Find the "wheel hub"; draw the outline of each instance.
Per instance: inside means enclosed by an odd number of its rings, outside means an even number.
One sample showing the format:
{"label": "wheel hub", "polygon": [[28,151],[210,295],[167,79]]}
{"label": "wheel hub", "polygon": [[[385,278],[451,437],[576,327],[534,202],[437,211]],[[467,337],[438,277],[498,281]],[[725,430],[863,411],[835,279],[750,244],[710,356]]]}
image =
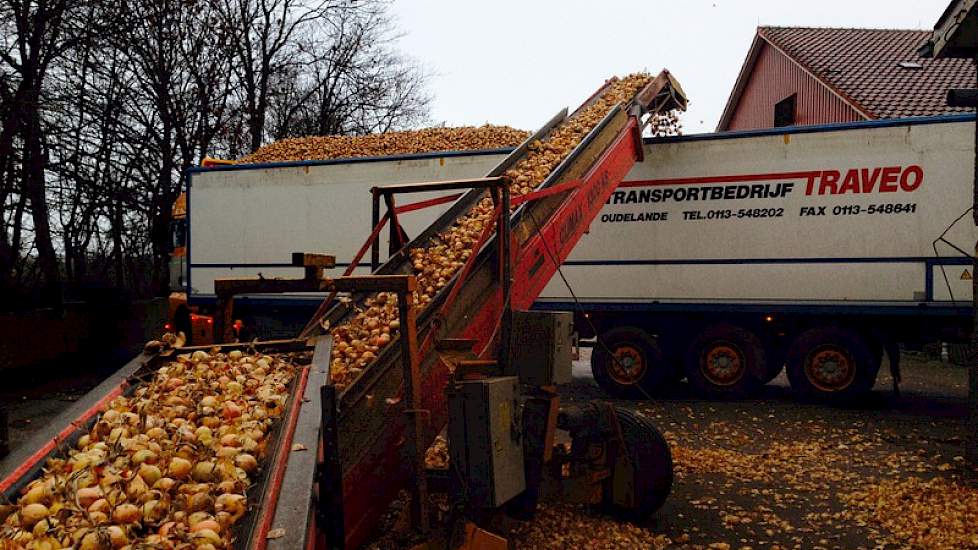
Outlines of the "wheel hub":
{"label": "wheel hub", "polygon": [[612,354],[613,360],[610,366],[609,373],[614,381],[623,385],[629,385],[636,384],[643,376],[647,368],[643,357],[640,351],[636,348],[629,345],[623,345],[615,348]]}
{"label": "wheel hub", "polygon": [[848,387],[854,381],[856,371],[855,362],[847,350],[833,345],[826,345],[815,349],[808,355],[805,365],[805,371],[806,375],[813,385],[824,391],[840,391]]}
{"label": "wheel hub", "polygon": [[744,375],[746,371],[746,362],[742,351],[732,343],[726,342],[718,342],[705,350],[701,367],[704,375],[713,384],[727,386],[737,383]]}

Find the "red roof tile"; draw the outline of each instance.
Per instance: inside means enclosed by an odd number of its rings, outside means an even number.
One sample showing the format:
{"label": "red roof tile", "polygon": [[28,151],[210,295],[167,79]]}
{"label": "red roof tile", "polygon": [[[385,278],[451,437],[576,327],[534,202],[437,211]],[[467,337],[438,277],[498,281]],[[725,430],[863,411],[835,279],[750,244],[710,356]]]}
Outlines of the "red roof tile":
{"label": "red roof tile", "polygon": [[[946,106],[946,93],[949,88],[974,88],[976,79],[975,65],[968,59],[936,59],[919,57],[917,50],[932,36],[930,31],[874,29],[778,27],[759,27],[759,36],[784,52],[859,109],[876,118],[892,118],[935,115],[969,111],[963,108],[954,108]],[[919,64],[920,68],[901,68],[900,62]]]}

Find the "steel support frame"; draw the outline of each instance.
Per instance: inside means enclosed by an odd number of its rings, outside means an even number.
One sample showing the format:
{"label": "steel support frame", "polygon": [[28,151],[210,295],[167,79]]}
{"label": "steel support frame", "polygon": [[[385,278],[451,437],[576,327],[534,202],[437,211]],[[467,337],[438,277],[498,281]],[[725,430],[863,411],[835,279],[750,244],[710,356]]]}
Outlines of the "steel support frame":
{"label": "steel support frame", "polygon": [[[389,256],[393,256],[407,244],[397,217],[394,197],[398,194],[470,189],[492,189],[504,186],[502,177],[489,177],[433,182],[425,182],[379,186],[371,188],[372,201],[371,218],[371,232],[375,229],[381,220],[381,214],[380,201],[383,200],[389,217],[390,229]],[[380,244],[379,239],[375,239],[371,245],[371,272],[376,271],[380,265]]]}

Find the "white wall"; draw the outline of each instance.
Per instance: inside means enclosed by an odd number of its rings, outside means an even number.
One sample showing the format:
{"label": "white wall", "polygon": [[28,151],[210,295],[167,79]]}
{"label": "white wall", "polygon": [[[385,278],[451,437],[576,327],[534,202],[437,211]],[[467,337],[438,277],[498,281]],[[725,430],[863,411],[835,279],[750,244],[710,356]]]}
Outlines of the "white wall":
{"label": "white wall", "polygon": [[[673,141],[646,145],[646,160],[631,171],[619,192],[648,193],[649,201],[606,205],[563,268],[578,296],[586,300],[631,301],[811,301],[916,302],[924,299],[927,270],[932,271],[934,299],[951,299],[939,268],[924,261],[935,257],[931,243],[972,204],[973,122],[953,122],[786,135]],[[348,262],[370,231],[370,189],[373,185],[485,176],[504,155],[484,155],[317,166],[205,172],[194,174],[190,205],[192,264],[286,264],[292,251],[335,253],[340,262]],[[651,200],[651,192],[705,193],[705,188],[762,185],[781,190],[793,185],[783,196],[768,198],[709,198],[705,200]],[[214,277],[262,274],[298,276],[302,271],[290,268],[197,268],[191,274],[195,294],[212,294]],[[872,182],[865,192],[818,193],[824,172],[839,171],[838,191],[850,169],[865,170]],[[968,215],[944,237],[964,250],[974,250],[976,235]],[[970,280],[962,279],[963,265],[945,267],[956,300],[971,300]],[[406,215],[403,223],[412,237],[449,205]],[[907,191],[896,180],[886,186],[895,192],[881,192],[880,179],[888,166],[907,174]],[[546,289],[543,298],[562,301],[570,296],[557,277]],[[616,222],[604,216],[653,215],[657,220]],[[949,247],[940,244],[940,255],[961,257]],[[823,206],[825,216],[802,216],[803,207],[814,213]],[[766,217],[737,217],[740,211],[760,213]],[[806,194],[810,173],[815,173],[811,194]],[[412,202],[427,197],[406,195],[401,201]],[[868,213],[882,206],[884,213]]]}

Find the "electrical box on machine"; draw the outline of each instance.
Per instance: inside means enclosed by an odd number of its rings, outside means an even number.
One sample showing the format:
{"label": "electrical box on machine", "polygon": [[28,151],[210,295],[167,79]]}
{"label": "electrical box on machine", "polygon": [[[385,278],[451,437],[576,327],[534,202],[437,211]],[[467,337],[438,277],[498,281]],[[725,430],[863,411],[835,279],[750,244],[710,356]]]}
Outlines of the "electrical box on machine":
{"label": "electrical box on machine", "polygon": [[512,365],[516,368],[521,383],[533,386],[546,386],[571,382],[573,336],[573,314],[569,312],[523,311],[514,311],[510,352]]}
{"label": "electrical box on machine", "polygon": [[510,376],[458,382],[449,396],[449,418],[448,435],[451,441],[451,461],[460,471],[462,478],[467,480],[467,495],[471,504],[479,508],[493,508],[501,505],[525,490],[524,462],[521,437],[517,415],[518,378]]}

